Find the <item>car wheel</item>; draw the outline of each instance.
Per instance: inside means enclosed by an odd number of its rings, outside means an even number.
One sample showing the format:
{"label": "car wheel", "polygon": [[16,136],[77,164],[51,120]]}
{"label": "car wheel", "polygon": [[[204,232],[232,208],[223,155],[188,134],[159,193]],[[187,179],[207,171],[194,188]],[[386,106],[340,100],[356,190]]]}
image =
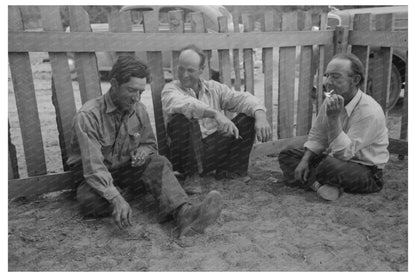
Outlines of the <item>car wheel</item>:
{"label": "car wheel", "polygon": [[[392,109],[395,105],[400,97],[401,87],[401,78],[400,73],[396,66],[393,63],[392,67],[390,85],[390,89],[389,100],[386,109],[388,111]],[[373,93],[373,82],[371,78],[368,80],[367,87],[367,94],[372,95]]]}

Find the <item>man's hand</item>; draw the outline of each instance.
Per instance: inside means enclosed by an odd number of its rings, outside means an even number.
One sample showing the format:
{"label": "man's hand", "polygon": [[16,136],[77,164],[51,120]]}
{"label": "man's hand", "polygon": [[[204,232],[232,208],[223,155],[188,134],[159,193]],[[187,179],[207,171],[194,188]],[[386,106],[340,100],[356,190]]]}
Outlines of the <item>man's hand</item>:
{"label": "man's hand", "polygon": [[307,161],[301,160],[301,161],[296,168],[294,172],[294,175],[295,179],[303,183],[307,181],[309,174],[310,170],[309,169],[309,164]]}
{"label": "man's hand", "polygon": [[146,159],[151,153],[150,151],[145,148],[139,148],[137,149],[131,153],[131,167],[138,167],[144,164]]}
{"label": "man's hand", "polygon": [[111,204],[113,205],[114,209],[112,215],[116,225],[121,229],[127,228],[128,226],[132,226],[132,211],[130,206],[121,195],[117,196],[111,200]]}
{"label": "man's hand", "polygon": [[235,124],[227,117],[223,114],[219,112],[216,113],[215,119],[219,125],[218,131],[222,133],[227,136],[234,136],[237,140],[239,137],[239,131]]}
{"label": "man's hand", "polygon": [[271,128],[268,122],[266,117],[266,113],[262,110],[257,110],[255,113],[255,126],[256,136],[258,141],[265,142],[269,141],[272,137],[272,133]]}
{"label": "man's hand", "polygon": [[340,114],[344,107],[344,98],[341,96],[336,94],[332,94],[328,99],[326,103],[326,115],[330,118],[337,118]]}

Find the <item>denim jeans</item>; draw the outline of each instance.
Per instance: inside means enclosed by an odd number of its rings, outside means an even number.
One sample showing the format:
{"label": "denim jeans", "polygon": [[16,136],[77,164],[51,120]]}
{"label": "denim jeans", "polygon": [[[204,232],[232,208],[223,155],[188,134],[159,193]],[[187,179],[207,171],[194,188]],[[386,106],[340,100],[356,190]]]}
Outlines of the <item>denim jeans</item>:
{"label": "denim jeans", "polygon": [[308,190],[313,183],[317,181],[321,184],[325,184],[338,187],[349,193],[368,193],[377,192],[381,190],[383,186],[383,172],[375,166],[367,166],[355,162],[339,160],[339,159],[329,156],[321,154],[314,157],[310,162],[310,173],[308,179],[304,184],[294,179],[294,171],[301,160],[305,150],[302,148],[286,148],[279,153],[279,163],[284,175],[286,179],[286,183],[290,186],[296,186]]}

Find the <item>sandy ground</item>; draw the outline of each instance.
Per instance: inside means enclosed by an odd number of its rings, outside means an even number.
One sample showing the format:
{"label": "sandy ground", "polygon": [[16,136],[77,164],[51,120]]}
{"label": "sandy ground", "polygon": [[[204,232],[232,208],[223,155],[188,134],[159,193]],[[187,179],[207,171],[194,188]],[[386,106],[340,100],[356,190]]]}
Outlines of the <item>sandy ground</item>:
{"label": "sandy ground", "polygon": [[[237,181],[216,181],[211,175],[203,179],[204,193],[216,188],[223,195],[225,205],[221,216],[213,226],[207,229],[205,234],[177,239],[173,235],[174,222],[157,223],[154,201],[150,195],[140,195],[132,202],[134,226],[124,231],[119,231],[110,218],[94,219],[84,219],[79,215],[76,203],[69,191],[58,196],[47,195],[32,201],[19,199],[9,202],[8,217],[8,261],[9,271],[239,271],[408,271],[408,169],[407,158],[401,161],[393,154],[385,170],[385,188],[379,193],[368,195],[343,194],[339,200],[333,203],[322,201],[313,193],[285,186],[276,156],[257,157],[251,161],[249,171],[251,179],[248,183]],[[50,100],[50,66],[41,62],[44,53],[32,56],[36,92],[47,158],[48,172],[61,172],[61,167],[54,112]],[[24,161],[12,88],[9,84],[9,117],[13,141],[17,146],[21,176],[25,175]],[[391,135],[397,137],[399,117],[392,112],[388,122]],[[77,83],[73,81],[78,108],[80,104],[77,92]],[[143,101],[149,101],[151,93],[145,93]],[[198,197],[192,197],[191,201],[199,201]],[[104,83],[104,91],[109,87]]]}

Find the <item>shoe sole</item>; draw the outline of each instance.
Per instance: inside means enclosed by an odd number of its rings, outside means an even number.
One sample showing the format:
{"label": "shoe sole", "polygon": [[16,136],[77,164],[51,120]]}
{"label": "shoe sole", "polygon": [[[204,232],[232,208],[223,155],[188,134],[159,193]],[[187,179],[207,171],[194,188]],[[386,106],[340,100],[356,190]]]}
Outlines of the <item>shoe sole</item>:
{"label": "shoe sole", "polygon": [[334,201],[338,199],[340,195],[340,192],[338,188],[336,187],[325,185],[323,185],[317,189],[317,195],[326,200],[330,201]]}
{"label": "shoe sole", "polygon": [[206,228],[210,225],[214,223],[219,216],[221,212],[223,204],[221,194],[217,191],[211,191],[206,197],[201,204],[199,216],[188,226],[181,231],[180,236],[185,236],[190,235],[194,233],[203,233]]}

